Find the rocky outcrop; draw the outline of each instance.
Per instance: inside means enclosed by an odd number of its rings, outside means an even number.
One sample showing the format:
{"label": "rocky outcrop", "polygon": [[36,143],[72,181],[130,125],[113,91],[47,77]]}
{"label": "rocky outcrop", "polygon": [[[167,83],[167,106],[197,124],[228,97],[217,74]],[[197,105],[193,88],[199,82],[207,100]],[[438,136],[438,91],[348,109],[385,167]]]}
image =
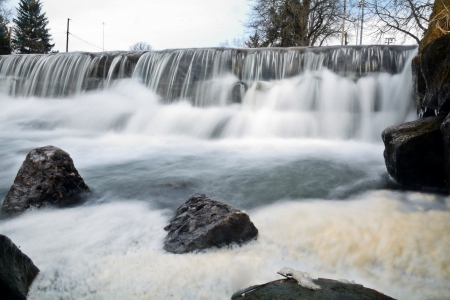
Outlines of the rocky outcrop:
{"label": "rocky outcrop", "polygon": [[441,131],[443,136],[444,150],[444,178],[445,182],[448,193],[450,194],[450,113],[445,119],[442,124],[441,127]]}
{"label": "rocky outcrop", "polygon": [[448,112],[450,111],[450,34],[445,35],[436,39],[425,47],[423,48],[421,56],[421,74],[425,83],[426,88],[423,100],[422,106],[432,110]]}
{"label": "rocky outcrop", "polygon": [[212,200],[201,194],[194,194],[182,205],[177,209],[175,217],[165,229],[168,233],[164,245],[164,249],[169,252],[176,253],[184,253],[216,247],[220,247],[234,243],[239,244],[257,238],[258,231],[246,213],[218,201]]}
{"label": "rocky outcrop", "polygon": [[363,300],[387,300],[392,298],[376,291],[362,286],[358,284],[346,283],[339,281],[328,279],[319,278],[313,280],[315,284],[319,285],[322,289],[314,290],[300,286],[294,279],[284,279],[271,282],[261,285],[253,286],[235,293],[231,298],[231,299],[264,300],[300,299],[305,300]]}
{"label": "rocky outcrop", "polygon": [[9,238],[3,235],[0,235],[0,299],[17,300],[25,300],[27,296],[29,288],[39,271],[39,270],[33,263],[30,258],[23,253],[21,251]]}
{"label": "rocky outcrop", "polygon": [[450,141],[449,122],[445,122],[441,125],[444,118],[450,111],[450,28],[447,21],[450,17],[450,0],[435,1],[433,11],[430,17],[429,26],[427,31],[419,46],[419,52],[412,62],[412,69],[414,92],[416,96],[417,109],[420,120],[390,127],[385,130],[382,135],[385,146],[384,156],[388,172],[397,182],[407,188],[443,191],[447,190],[450,194]]}
{"label": "rocky outcrop", "polygon": [[417,108],[421,117],[427,117],[441,111],[446,112],[450,112],[450,29],[445,19],[448,18],[450,6],[450,0],[442,0],[434,2],[432,14],[430,15],[428,28],[419,45],[419,51],[417,56],[413,59],[412,66],[414,89],[417,99]]}
{"label": "rocky outcrop", "polygon": [[89,189],[75,167],[73,161],[67,152],[53,146],[47,146],[32,150],[27,156],[18,172],[13,184],[5,198],[1,211],[8,213],[14,213],[21,212],[31,207],[38,208],[47,205],[67,205],[79,201],[82,194],[89,192]]}
{"label": "rocky outcrop", "polygon": [[388,172],[398,183],[408,188],[443,191],[445,190],[444,173],[444,146],[442,134],[440,128],[444,117],[440,116],[438,117],[431,117],[389,127],[383,131],[382,138],[385,145],[384,156]]}
{"label": "rocky outcrop", "polygon": [[421,52],[424,47],[431,43],[431,42],[445,34],[442,29],[447,29],[446,27],[445,20],[442,20],[440,17],[445,15],[450,7],[450,0],[439,0],[434,2],[433,10],[429,19],[429,25],[427,30],[419,45],[419,52]]}

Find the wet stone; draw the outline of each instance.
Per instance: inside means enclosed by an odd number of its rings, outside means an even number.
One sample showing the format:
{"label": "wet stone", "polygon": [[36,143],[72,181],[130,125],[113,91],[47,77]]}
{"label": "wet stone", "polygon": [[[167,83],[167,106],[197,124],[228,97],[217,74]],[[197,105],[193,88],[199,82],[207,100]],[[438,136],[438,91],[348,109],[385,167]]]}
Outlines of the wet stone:
{"label": "wet stone", "polygon": [[232,244],[241,244],[257,237],[258,231],[247,214],[228,205],[208,198],[202,194],[194,194],[182,205],[178,208],[175,216],[165,228],[168,234],[164,243],[164,249],[169,252],[176,253],[184,253],[206,249],[214,247],[221,247]]}
{"label": "wet stone", "polygon": [[261,285],[252,286],[246,289],[239,291],[232,295],[231,299],[262,300],[284,300],[288,299],[317,300],[388,300],[392,298],[372,289],[366,288],[358,284],[349,284],[334,280],[319,278],[312,281],[321,287],[321,289],[313,290],[300,286],[294,279],[284,279],[271,282]]}
{"label": "wet stone", "polygon": [[6,213],[18,213],[30,208],[39,208],[48,205],[55,205],[62,206],[72,204],[81,200],[81,196],[90,191],[75,167],[73,161],[68,153],[59,148],[52,146],[44,146],[46,147],[37,148],[28,153],[24,162],[19,170],[14,182],[5,198],[2,208],[2,211]]}
{"label": "wet stone", "polygon": [[0,234],[0,299],[15,300],[25,300],[27,296],[29,288],[39,271],[30,258],[26,255],[6,236]]}
{"label": "wet stone", "polygon": [[382,134],[382,138],[385,145],[384,156],[388,173],[400,184],[408,188],[416,189],[440,191],[445,191],[444,172],[444,144],[443,137],[440,128],[445,116],[436,116],[405,123],[404,124],[392,126],[385,129]]}

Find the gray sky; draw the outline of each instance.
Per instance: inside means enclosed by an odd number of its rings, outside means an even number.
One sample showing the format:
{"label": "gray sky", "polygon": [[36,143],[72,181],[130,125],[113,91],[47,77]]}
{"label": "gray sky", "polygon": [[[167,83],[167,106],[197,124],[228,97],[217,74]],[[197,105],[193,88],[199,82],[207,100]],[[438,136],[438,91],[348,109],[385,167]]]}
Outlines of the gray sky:
{"label": "gray sky", "polygon": [[[79,39],[69,35],[69,51],[101,51],[103,46],[103,21],[106,25],[104,27],[104,50],[128,50],[131,45],[137,42],[147,42],[155,49],[202,47],[217,47],[221,42],[242,36],[246,28],[241,24],[246,21],[250,8],[246,0],[103,0],[42,0],[43,8],[49,20],[49,25],[55,46],[54,50],[65,52],[66,44],[66,36],[67,18],[71,18],[69,31]],[[10,0],[8,4],[12,7],[18,7],[18,0]],[[98,47],[87,44],[88,42]]]}

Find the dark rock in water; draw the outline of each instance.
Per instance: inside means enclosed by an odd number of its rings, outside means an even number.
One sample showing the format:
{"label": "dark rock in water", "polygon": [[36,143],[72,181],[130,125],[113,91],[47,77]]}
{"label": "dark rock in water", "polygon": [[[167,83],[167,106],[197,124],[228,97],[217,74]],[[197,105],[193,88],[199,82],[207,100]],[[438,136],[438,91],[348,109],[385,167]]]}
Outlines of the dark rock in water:
{"label": "dark rock in water", "polygon": [[421,70],[426,86],[426,91],[423,102],[423,106],[433,109],[442,110],[447,112],[450,111],[450,33],[436,39],[423,48],[421,56]]}
{"label": "dark rock in water", "polygon": [[0,299],[15,300],[25,300],[27,296],[29,288],[34,279],[38,275],[39,270],[33,263],[30,258],[23,253],[21,251],[9,238],[3,235],[0,235]]}
{"label": "dark rock in water", "polygon": [[235,103],[242,103],[243,97],[244,93],[245,95],[246,89],[245,84],[241,82],[237,82],[233,87],[232,92],[232,102]]}
{"label": "dark rock in water", "polygon": [[442,124],[440,128],[443,136],[444,148],[444,172],[446,187],[449,194],[450,194],[450,113],[445,119]]}
{"label": "dark rock in water", "polygon": [[230,299],[239,299],[244,298],[250,300],[284,300],[288,299],[315,300],[387,300],[392,298],[369,288],[365,288],[361,285],[344,283],[335,280],[320,278],[312,281],[322,288],[318,290],[311,290],[298,285],[297,281],[290,279],[284,279],[271,282],[261,285],[253,286],[235,293]]}
{"label": "dark rock in water", "polygon": [[409,188],[441,191],[445,191],[444,174],[444,146],[443,139],[440,127],[444,117],[439,115],[438,117],[431,117],[410,122],[395,126],[387,127],[382,134],[382,138],[385,145],[384,156],[388,172],[399,184]]}
{"label": "dark rock in water", "polygon": [[209,199],[204,194],[194,194],[182,205],[177,209],[175,217],[165,229],[168,233],[164,245],[164,249],[169,252],[176,253],[183,253],[215,247],[219,247],[235,243],[239,244],[250,240],[256,238],[258,231],[247,214],[221,202]]}
{"label": "dark rock in water", "polygon": [[2,209],[5,213],[14,213],[21,212],[31,207],[38,208],[45,205],[67,205],[79,201],[81,194],[90,191],[88,187],[77,171],[71,158],[68,153],[54,146],[47,146],[32,150],[27,156],[18,172],[13,184],[5,198]]}

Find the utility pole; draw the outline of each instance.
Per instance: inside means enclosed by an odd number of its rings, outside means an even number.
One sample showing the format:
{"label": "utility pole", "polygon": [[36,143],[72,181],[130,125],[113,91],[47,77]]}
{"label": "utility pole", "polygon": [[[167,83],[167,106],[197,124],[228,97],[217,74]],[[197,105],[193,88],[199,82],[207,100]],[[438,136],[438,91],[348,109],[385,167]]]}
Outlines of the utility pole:
{"label": "utility pole", "polygon": [[103,22],[102,21],[103,29],[103,47],[102,48],[104,53],[104,26],[107,25]]}
{"label": "utility pole", "polygon": [[361,7],[362,12],[361,15],[361,24],[360,41],[360,45],[362,45],[363,31],[364,16],[364,12],[365,0],[360,0],[358,6]]}
{"label": "utility pole", "polygon": [[344,45],[345,43],[344,38],[345,32],[345,28],[346,12],[346,0],[344,0],[344,6],[343,17],[342,28],[341,45]]}
{"label": "utility pole", "polygon": [[67,30],[66,34],[67,32],[66,45],[66,52],[68,52],[69,35],[69,23],[70,19],[68,17],[67,22]]}

